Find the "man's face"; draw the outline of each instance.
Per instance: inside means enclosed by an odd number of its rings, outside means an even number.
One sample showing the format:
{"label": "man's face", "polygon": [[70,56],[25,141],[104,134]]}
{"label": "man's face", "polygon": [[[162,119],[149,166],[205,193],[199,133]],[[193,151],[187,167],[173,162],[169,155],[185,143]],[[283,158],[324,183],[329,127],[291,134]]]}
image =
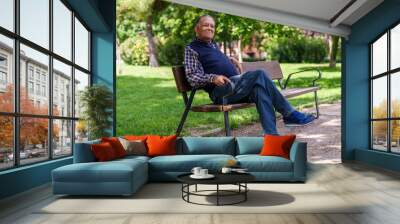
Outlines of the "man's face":
{"label": "man's face", "polygon": [[201,40],[206,41],[210,41],[212,40],[214,36],[215,27],[215,23],[213,19],[213,18],[207,16],[202,18],[201,19],[195,28],[196,36]]}

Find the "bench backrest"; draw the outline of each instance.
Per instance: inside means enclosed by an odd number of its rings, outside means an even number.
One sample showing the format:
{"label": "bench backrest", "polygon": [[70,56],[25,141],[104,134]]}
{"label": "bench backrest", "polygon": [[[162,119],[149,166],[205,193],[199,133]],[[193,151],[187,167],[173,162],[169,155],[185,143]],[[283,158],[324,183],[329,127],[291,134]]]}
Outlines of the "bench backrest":
{"label": "bench backrest", "polygon": [[[242,64],[243,68],[243,72],[245,72],[259,69],[263,70],[268,74],[269,74],[271,79],[273,80],[278,79],[282,79],[283,78],[283,74],[278,61],[257,61],[255,62],[243,62]],[[192,89],[186,78],[184,66],[183,65],[179,65],[177,66],[173,66],[172,69],[178,92],[182,93],[185,92],[191,91]]]}
{"label": "bench backrest", "polygon": [[186,78],[184,66],[182,65],[178,65],[180,66],[173,66],[172,69],[178,92],[181,93],[187,92],[192,90],[192,88],[188,82]]}
{"label": "bench backrest", "polygon": [[279,63],[278,61],[258,61],[254,62],[244,62],[242,63],[243,71],[244,72],[256,70],[264,70],[268,75],[269,73],[270,77],[272,80],[281,79],[283,78],[283,74]]}

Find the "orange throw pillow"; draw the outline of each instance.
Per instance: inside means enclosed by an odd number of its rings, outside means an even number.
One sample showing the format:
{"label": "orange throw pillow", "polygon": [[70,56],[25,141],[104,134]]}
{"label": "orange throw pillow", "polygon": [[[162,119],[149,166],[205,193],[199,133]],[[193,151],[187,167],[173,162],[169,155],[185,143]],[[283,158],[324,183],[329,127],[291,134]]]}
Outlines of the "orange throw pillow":
{"label": "orange throw pillow", "polygon": [[107,161],[112,160],[117,158],[117,155],[116,157],[115,152],[111,144],[107,142],[103,142],[103,143],[96,144],[92,144],[91,147],[91,149],[96,159],[96,160],[101,162],[103,161]]}
{"label": "orange throw pillow", "polygon": [[117,158],[125,157],[126,155],[126,151],[121,143],[117,137],[103,137],[101,140],[101,142],[109,142],[112,147],[114,151]]}
{"label": "orange throw pillow", "polygon": [[279,136],[273,135],[265,135],[264,138],[264,144],[262,149],[260,153],[260,155],[265,156],[278,156],[283,157],[287,159],[290,159],[290,149],[294,141],[295,141],[296,135]]}
{"label": "orange throw pillow", "polygon": [[156,156],[167,155],[175,155],[176,153],[176,141],[177,137],[176,135],[166,136],[149,135],[146,141],[148,148],[148,156],[152,157]]}

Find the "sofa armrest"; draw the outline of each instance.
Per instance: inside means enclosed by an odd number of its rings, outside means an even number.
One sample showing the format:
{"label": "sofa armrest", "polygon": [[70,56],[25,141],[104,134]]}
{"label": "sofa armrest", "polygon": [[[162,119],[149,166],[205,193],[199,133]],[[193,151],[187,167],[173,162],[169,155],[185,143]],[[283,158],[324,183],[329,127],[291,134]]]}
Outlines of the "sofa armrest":
{"label": "sofa armrest", "polygon": [[94,144],[100,143],[100,141],[98,140],[93,140],[95,141],[91,141],[80,143],[75,143],[74,146],[73,159],[73,163],[78,163],[95,162],[96,160],[91,150],[91,145]]}
{"label": "sofa armrest", "polygon": [[290,159],[293,163],[294,168],[293,173],[293,177],[295,181],[304,181],[306,180],[307,166],[307,143],[303,142],[299,142],[295,141],[292,146],[290,152]]}

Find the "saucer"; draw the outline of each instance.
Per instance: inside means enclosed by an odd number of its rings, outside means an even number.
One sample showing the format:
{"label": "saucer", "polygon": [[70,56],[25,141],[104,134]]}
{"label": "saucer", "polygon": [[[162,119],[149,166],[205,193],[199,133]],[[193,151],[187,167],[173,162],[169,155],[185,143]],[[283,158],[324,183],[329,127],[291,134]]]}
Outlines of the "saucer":
{"label": "saucer", "polygon": [[191,176],[190,174],[190,178],[197,179],[210,179],[215,177],[215,176],[211,174],[203,175],[196,175],[192,174]]}

